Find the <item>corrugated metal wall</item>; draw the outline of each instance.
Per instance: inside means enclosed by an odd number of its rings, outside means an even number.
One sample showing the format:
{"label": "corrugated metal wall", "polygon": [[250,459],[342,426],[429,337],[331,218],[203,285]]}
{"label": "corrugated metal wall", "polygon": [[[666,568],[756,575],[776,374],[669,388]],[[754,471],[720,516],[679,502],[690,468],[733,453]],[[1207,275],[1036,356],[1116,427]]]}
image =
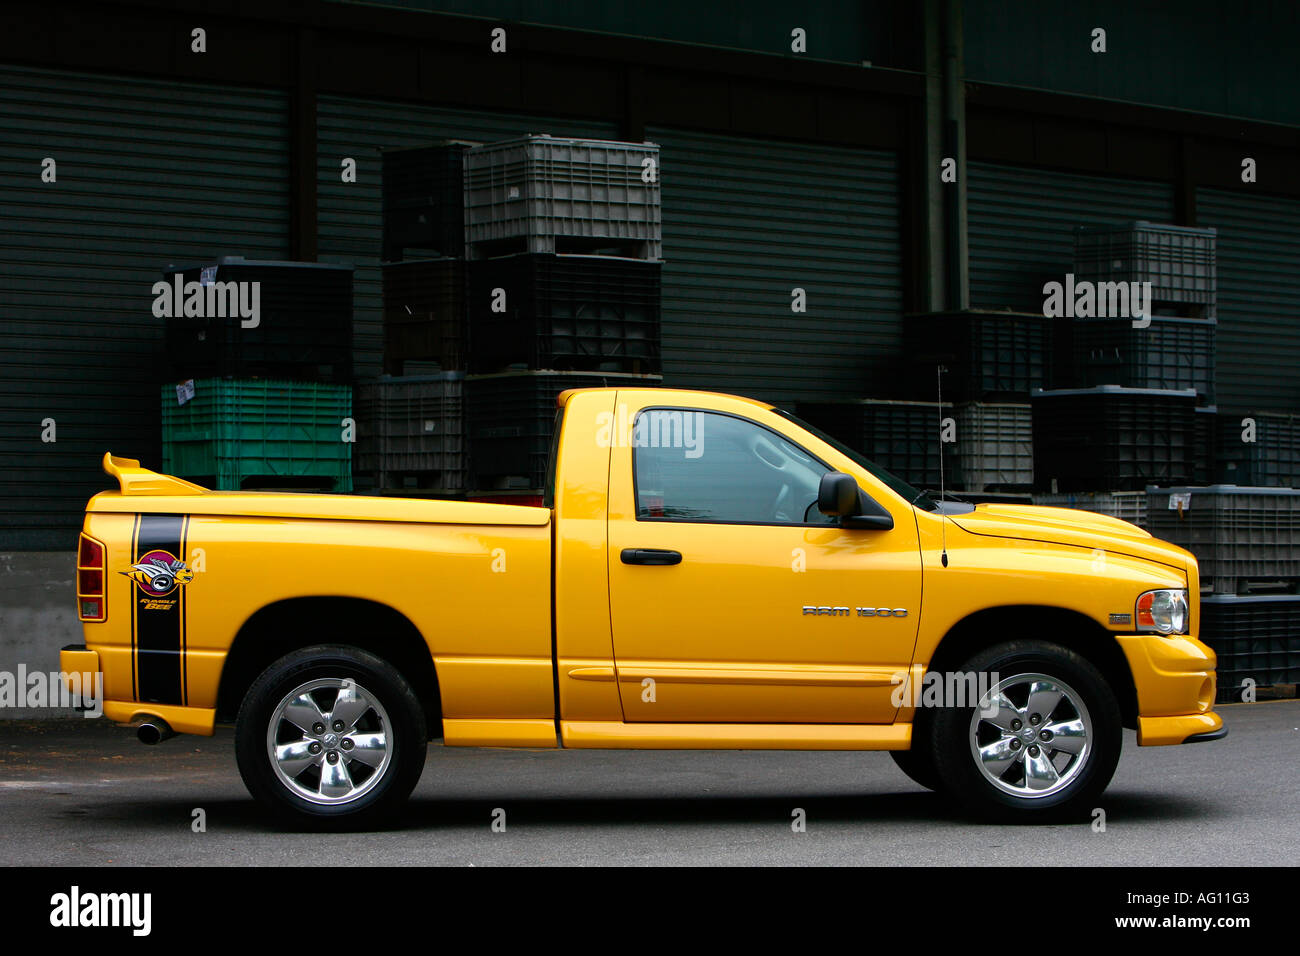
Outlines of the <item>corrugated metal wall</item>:
{"label": "corrugated metal wall", "polygon": [[[354,264],[354,332],[355,370],[357,377],[376,376],[382,371],[382,312],[380,267],[382,227],[380,149],[416,145],[444,138],[489,142],[534,133],[607,139],[617,138],[613,124],[569,119],[547,119],[515,114],[498,114],[431,108],[404,103],[322,96],[318,108],[318,179],[319,261]],[[341,177],[341,162],[346,157],[357,161],[357,182],[345,184]]]}
{"label": "corrugated metal wall", "polygon": [[1273,196],[1252,196],[1243,192],[1202,189],[1197,192],[1197,224],[1217,228],[1218,326],[1218,401],[1221,408],[1237,411],[1270,410],[1300,413],[1300,201]]}
{"label": "corrugated metal wall", "polygon": [[1042,285],[1050,279],[1060,280],[1072,267],[1074,226],[1111,224],[1140,219],[1171,223],[1174,215],[1174,190],[1170,184],[1078,175],[1049,170],[973,162],[969,164],[968,189],[970,296],[972,308],[1041,312],[1043,305]]}
{"label": "corrugated metal wall", "polygon": [[[730,391],[781,403],[807,399],[867,396],[901,348],[901,281],[897,160],[892,153],[743,139],[655,127],[646,135],[662,147],[664,361],[665,385]],[[806,290],[807,312],[792,313],[792,288]]]}
{"label": "corrugated metal wall", "polygon": [[[279,92],[4,67],[0,69],[0,329],[0,548],[71,548],[86,498],[107,485],[98,463],[105,450],[160,464],[159,386],[163,322],[152,315],[152,286],[168,261],[191,261],[222,254],[284,259],[288,251],[287,103]],[[57,162],[57,183],[41,182],[42,160],[48,156]],[[44,443],[41,422],[55,419],[57,442]]]}

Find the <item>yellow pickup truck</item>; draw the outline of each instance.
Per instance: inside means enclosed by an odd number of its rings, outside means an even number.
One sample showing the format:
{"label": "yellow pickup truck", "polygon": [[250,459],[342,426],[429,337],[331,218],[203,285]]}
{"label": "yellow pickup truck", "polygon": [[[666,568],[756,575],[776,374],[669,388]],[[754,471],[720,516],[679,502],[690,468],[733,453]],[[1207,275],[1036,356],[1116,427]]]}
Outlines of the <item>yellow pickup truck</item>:
{"label": "yellow pickup truck", "polygon": [[1214,740],[1227,734],[1214,702],[1216,655],[1198,640],[1199,578],[1194,556],[1119,519],[1065,509],[937,501],[776,407],[735,396],[668,389],[579,389],[560,394],[545,506],[280,493],[214,492],[106,454],[105,469],[121,486],[90,499],[78,556],[78,603],[86,642],[61,653],[64,672],[103,671],[103,712],[152,744],[175,733],[211,735],[216,724],[234,722],[238,766],[251,793],[276,812],[319,825],[371,821],[404,802],[422,772],[429,738],[451,746],[546,748],[887,750],[910,777],[986,815],[1023,820],[1061,819],[1088,813],[1117,767],[1124,727],[1135,728],[1140,746]]}

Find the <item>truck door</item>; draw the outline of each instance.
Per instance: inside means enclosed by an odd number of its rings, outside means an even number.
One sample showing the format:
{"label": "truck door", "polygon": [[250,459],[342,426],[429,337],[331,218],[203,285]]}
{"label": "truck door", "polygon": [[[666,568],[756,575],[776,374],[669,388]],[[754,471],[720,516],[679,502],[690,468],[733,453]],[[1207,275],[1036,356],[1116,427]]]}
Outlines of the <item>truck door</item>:
{"label": "truck door", "polygon": [[821,475],[834,470],[782,434],[781,419],[761,407],[736,401],[739,412],[655,406],[652,392],[620,392],[616,421],[629,423],[625,441],[613,441],[609,495],[608,566],[616,670],[625,720],[638,722],[887,723],[895,716],[893,675],[905,673],[911,661],[920,609],[920,561],[914,516],[897,498],[880,502],[895,516],[892,530],[847,530],[816,510]]}

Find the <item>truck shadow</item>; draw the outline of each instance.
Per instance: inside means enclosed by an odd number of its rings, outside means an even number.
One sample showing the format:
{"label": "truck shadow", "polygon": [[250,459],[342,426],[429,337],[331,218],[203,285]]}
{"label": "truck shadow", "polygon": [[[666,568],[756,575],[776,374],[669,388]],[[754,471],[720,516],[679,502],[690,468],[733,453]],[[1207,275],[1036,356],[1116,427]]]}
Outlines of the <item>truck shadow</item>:
{"label": "truck shadow", "polygon": [[[508,831],[552,827],[688,827],[703,824],[749,826],[759,824],[789,829],[796,807],[805,811],[808,827],[841,824],[932,826],[937,823],[981,830],[1016,828],[1026,825],[999,825],[971,819],[938,794],[916,790],[853,796],[834,795],[663,797],[622,796],[477,798],[414,796],[405,810],[388,824],[364,832],[478,830],[489,832],[497,809],[505,811]],[[110,807],[84,807],[85,815],[61,817],[65,825],[75,826],[74,819],[124,823],[127,829],[174,831],[178,820],[189,820],[193,806],[200,805],[207,811],[208,831],[241,834],[283,832],[287,829],[250,799],[198,800],[191,798],[114,804]],[[1229,809],[1208,801],[1168,795],[1119,794],[1102,799],[1109,826],[1186,821],[1204,824],[1229,814]],[[1055,829],[1085,829],[1092,821],[1085,819],[1075,822],[1027,825]]]}

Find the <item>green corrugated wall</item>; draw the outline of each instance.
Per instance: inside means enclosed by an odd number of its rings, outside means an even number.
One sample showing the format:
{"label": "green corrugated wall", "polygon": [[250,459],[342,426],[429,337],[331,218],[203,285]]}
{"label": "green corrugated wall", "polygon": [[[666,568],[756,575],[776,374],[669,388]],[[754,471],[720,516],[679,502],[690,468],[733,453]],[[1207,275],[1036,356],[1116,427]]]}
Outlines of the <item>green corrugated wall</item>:
{"label": "green corrugated wall", "polygon": [[[0,66],[0,260],[0,548],[72,548],[86,498],[110,484],[98,465],[105,450],[159,465],[162,321],[152,315],[152,286],[170,261],[187,262],[225,254],[284,259],[289,251],[287,104],[283,93]],[[57,183],[41,182],[42,160],[48,156],[57,162]],[[54,418],[57,442],[42,442],[42,422]]]}
{"label": "green corrugated wall", "polygon": [[1273,196],[1252,196],[1245,192],[1199,189],[1197,196],[1198,225],[1217,228],[1218,332],[1218,402],[1222,409],[1236,411],[1275,410],[1300,413],[1300,201]]}
{"label": "green corrugated wall", "polygon": [[[897,160],[892,153],[719,136],[654,127],[647,136],[661,145],[664,258],[664,384],[735,392],[776,402],[871,395],[900,354],[902,305]],[[792,289],[805,289],[807,312],[792,312]]]}

